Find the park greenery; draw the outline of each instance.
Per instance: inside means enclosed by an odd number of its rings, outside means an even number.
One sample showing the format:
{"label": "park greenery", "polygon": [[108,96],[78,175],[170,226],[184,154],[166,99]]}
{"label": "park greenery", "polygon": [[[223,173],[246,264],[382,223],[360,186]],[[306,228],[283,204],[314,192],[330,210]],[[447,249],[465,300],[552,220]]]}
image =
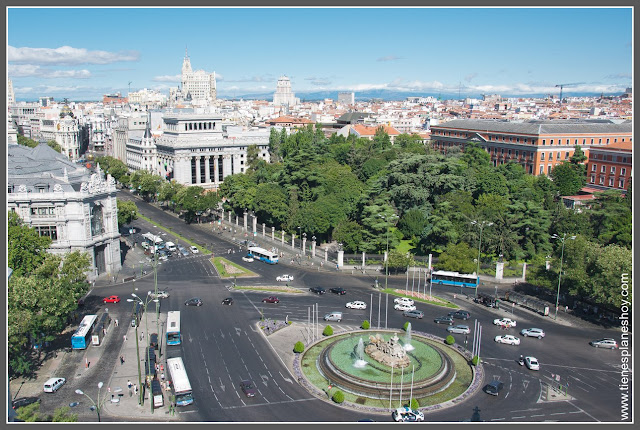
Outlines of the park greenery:
{"label": "park greenery", "polygon": [[[41,143],[26,137],[18,133],[17,138],[18,144],[32,148],[34,148]],[[62,149],[60,145],[54,140],[50,140],[45,143],[53,149],[59,153],[62,153]]]}
{"label": "park greenery", "polygon": [[8,283],[8,363],[10,377],[32,374],[42,358],[43,345],[55,340],[68,324],[77,306],[78,299],[85,295],[89,288],[86,278],[86,273],[90,266],[90,255],[75,250],[63,257],[46,252],[52,239],[38,234],[34,229],[24,224],[15,212],[11,211],[8,214],[8,265],[13,271]]}

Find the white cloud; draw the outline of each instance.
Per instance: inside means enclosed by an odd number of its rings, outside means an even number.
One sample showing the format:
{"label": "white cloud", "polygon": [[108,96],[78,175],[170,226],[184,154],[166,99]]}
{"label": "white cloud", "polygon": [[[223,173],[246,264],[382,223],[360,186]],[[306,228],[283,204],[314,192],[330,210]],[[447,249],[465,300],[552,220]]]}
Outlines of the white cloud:
{"label": "white cloud", "polygon": [[68,78],[87,79],[92,76],[91,72],[85,69],[79,70],[55,70],[41,67],[36,65],[28,64],[17,65],[9,64],[8,67],[9,76],[14,77],[36,77],[48,79],[63,78]]}
{"label": "white cloud", "polygon": [[468,82],[469,82],[479,75],[476,73],[469,73],[471,74],[467,74],[464,79]]}
{"label": "white cloud", "polygon": [[137,61],[140,57],[140,53],[136,51],[122,51],[118,52],[96,51],[89,51],[83,48],[75,48],[68,46],[63,46],[55,49],[49,48],[33,48],[25,47],[17,48],[12,46],[8,46],[7,54],[9,62],[24,64],[44,64],[67,65],[90,64],[107,64],[124,61]]}
{"label": "white cloud", "polygon": [[152,78],[152,81],[157,82],[180,82],[181,80],[181,75],[177,74],[179,75],[163,75]]}
{"label": "white cloud", "polygon": [[381,57],[376,60],[380,62],[393,61],[402,59],[404,58],[393,55],[389,55],[387,56]]}

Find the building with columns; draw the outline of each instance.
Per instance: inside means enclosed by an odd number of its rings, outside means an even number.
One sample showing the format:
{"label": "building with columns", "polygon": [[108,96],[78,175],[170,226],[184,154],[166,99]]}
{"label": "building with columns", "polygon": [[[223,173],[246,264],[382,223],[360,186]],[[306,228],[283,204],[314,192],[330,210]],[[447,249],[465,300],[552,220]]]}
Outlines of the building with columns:
{"label": "building with columns", "polygon": [[118,230],[115,180],[109,174],[105,178],[99,168],[93,174],[86,168],[71,161],[43,143],[34,148],[13,144],[8,144],[7,209],[17,213],[25,224],[35,229],[41,236],[45,235],[53,239],[48,252],[62,256],[76,250],[90,254],[92,267],[88,277],[91,281],[102,273],[116,274],[121,267],[120,250],[120,235]]}
{"label": "building with columns", "polygon": [[46,142],[52,140],[56,141],[62,149],[62,154],[66,155],[71,160],[77,160],[80,156],[80,139],[79,124],[68,105],[65,105],[62,109],[58,118],[48,119],[42,119],[40,127],[40,140]]}

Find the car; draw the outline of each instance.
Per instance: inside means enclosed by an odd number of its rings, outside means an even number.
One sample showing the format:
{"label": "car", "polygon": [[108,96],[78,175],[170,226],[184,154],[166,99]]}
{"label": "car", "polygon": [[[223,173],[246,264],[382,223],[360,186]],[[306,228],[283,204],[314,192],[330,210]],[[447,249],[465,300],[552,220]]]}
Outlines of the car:
{"label": "car", "polygon": [[520,340],[519,338],[512,335],[505,335],[499,336],[501,335],[494,337],[494,341],[500,343],[514,345],[518,345],[520,344]]}
{"label": "car", "polygon": [[292,275],[284,274],[286,275],[281,275],[276,277],[276,281],[283,282],[293,281],[294,279]]}
{"label": "car", "polygon": [[157,292],[157,294],[154,292],[150,292],[149,296],[153,299],[164,299],[169,297],[170,296],[168,292],[166,291],[161,290]]}
{"label": "car", "polygon": [[615,340],[611,338],[605,338],[597,340],[596,340],[589,342],[590,345],[600,349],[600,347],[614,349],[618,348],[618,344],[617,344],[616,340]]}
{"label": "car", "polygon": [[344,295],[346,294],[346,290],[343,288],[339,287],[335,287],[330,289],[330,292],[340,295]]}
{"label": "car", "polygon": [[65,384],[66,380],[65,378],[57,377],[52,377],[45,382],[43,386],[43,391],[47,393],[54,393],[61,387]]}
{"label": "car", "polygon": [[540,366],[538,360],[534,357],[530,356],[526,356],[528,357],[525,357],[525,364],[529,370],[539,370]]}
{"label": "car", "polygon": [[424,314],[422,311],[418,310],[407,310],[403,312],[403,316],[408,317],[422,319],[424,315]]}
{"label": "car", "polygon": [[457,326],[453,326],[447,327],[447,331],[451,333],[464,334],[469,334],[470,330],[469,326],[465,325],[455,325]]}
{"label": "car", "polygon": [[411,305],[404,303],[396,303],[394,307],[395,310],[407,311],[410,310],[416,310],[416,306],[415,305]]}
{"label": "car", "polygon": [[406,406],[402,407],[396,409],[392,414],[392,418],[397,422],[407,422],[405,421],[412,422],[417,422],[424,421],[424,414],[417,410],[413,410]]}
{"label": "car", "polygon": [[334,311],[335,312],[331,312],[324,315],[324,320],[327,321],[335,321],[340,322],[342,319],[342,312]]}
{"label": "car", "polygon": [[150,246],[148,242],[143,242],[145,241],[141,242],[141,247],[145,250],[147,250],[149,247]]}
{"label": "car", "polygon": [[279,303],[279,299],[275,296],[268,296],[270,297],[263,298],[262,301],[264,303],[275,303],[275,304]]}
{"label": "car", "polygon": [[185,301],[184,304],[187,306],[202,306],[203,303],[201,299],[197,297],[193,297]]}
{"label": "car", "polygon": [[312,287],[308,289],[310,290],[309,291],[319,295],[327,293],[325,292],[327,291],[323,288],[321,287]]}
{"label": "car", "polygon": [[37,397],[22,397],[24,398],[19,398],[12,401],[12,407],[14,410],[19,408],[25,406],[35,403],[39,403],[41,400]]}
{"label": "car", "polygon": [[189,248],[192,253],[195,254],[199,253],[199,249],[195,246],[190,246]]}
{"label": "car", "polygon": [[190,255],[189,251],[188,251],[183,247],[179,245],[177,247],[180,254],[185,257]]}
{"label": "car", "polygon": [[405,297],[399,297],[394,299],[394,303],[399,304],[401,304],[414,305],[414,301],[412,299]]}
{"label": "car", "polygon": [[456,310],[458,311],[453,311],[449,312],[448,316],[458,319],[466,320],[470,318],[470,312],[463,310]]}
{"label": "car", "polygon": [[450,325],[453,325],[453,317],[449,316],[442,316],[434,319],[434,322],[438,324],[443,323]]}
{"label": "car", "polygon": [[493,324],[508,328],[512,327],[516,327],[516,321],[509,318],[497,318],[499,319],[494,319]]}
{"label": "car", "polygon": [[252,256],[248,255],[242,257],[242,261],[247,262],[254,262],[254,258]]}
{"label": "car", "polygon": [[497,380],[494,380],[484,386],[483,391],[486,393],[494,396],[498,396],[500,391],[503,389],[504,385],[503,383]]}
{"label": "car", "polygon": [[233,305],[233,298],[229,297],[222,300],[224,301],[220,302],[224,305]]}
{"label": "car", "polygon": [[160,250],[157,252],[157,256],[158,260],[165,261],[169,260],[168,259],[169,254],[165,251],[164,250]]}
{"label": "car", "polygon": [[244,380],[240,382],[240,386],[242,390],[246,397],[255,397],[257,390],[255,386],[252,381],[248,380]]}
{"label": "car", "polygon": [[113,296],[110,296],[103,298],[103,302],[104,304],[109,303],[119,303],[120,301],[120,300],[119,296],[115,295],[111,295]]}
{"label": "car", "polygon": [[367,304],[365,302],[361,301],[354,301],[346,303],[345,307],[351,309],[365,309],[367,308]]}
{"label": "car", "polygon": [[539,339],[545,337],[545,333],[542,329],[536,328],[527,328],[529,329],[525,329],[521,330],[520,334],[525,337],[536,337]]}

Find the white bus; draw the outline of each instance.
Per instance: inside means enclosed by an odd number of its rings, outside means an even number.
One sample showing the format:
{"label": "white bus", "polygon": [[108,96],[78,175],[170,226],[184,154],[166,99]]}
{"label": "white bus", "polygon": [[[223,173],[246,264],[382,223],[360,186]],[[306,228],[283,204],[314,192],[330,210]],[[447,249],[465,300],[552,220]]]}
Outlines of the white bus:
{"label": "white bus", "polygon": [[248,247],[248,253],[254,258],[263,261],[270,264],[278,264],[278,254],[274,253],[263,248],[257,247]]}
{"label": "white bus", "polygon": [[190,383],[181,357],[171,358],[167,359],[167,364],[172,390],[175,396],[175,401],[177,406],[185,406],[193,403],[192,391]]}
{"label": "white bus", "polygon": [[167,345],[177,345],[181,344],[180,319],[180,311],[169,311],[167,315],[167,319],[166,340]]}
{"label": "white bus", "polygon": [[81,320],[79,327],[76,331],[72,336],[71,340],[71,344],[73,349],[86,349],[90,342],[90,336],[96,323],[97,315],[87,315]]}

